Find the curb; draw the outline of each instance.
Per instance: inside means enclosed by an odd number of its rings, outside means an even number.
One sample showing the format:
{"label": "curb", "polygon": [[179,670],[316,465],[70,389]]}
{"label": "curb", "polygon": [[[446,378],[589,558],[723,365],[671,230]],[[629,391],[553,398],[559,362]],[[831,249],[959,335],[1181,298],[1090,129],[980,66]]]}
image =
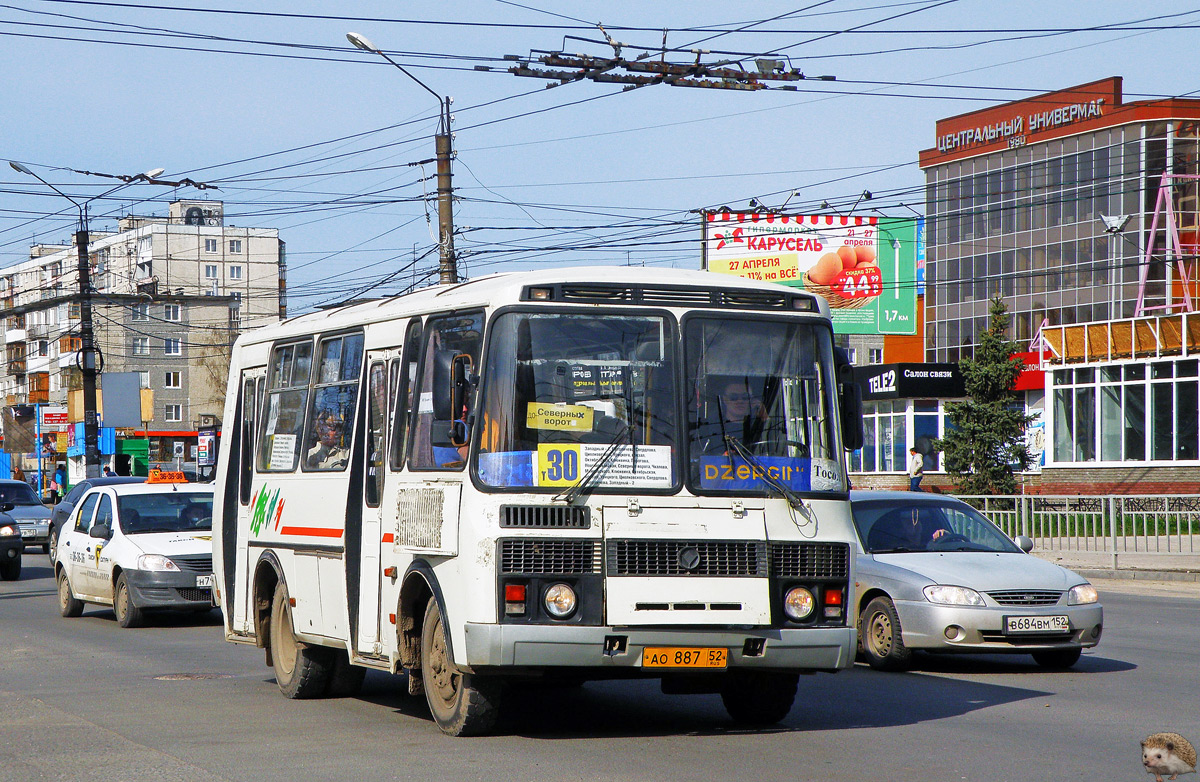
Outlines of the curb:
{"label": "curb", "polygon": [[1070,570],[1089,579],[1139,580],[1152,581],[1192,582],[1196,583],[1200,582],[1200,572],[1193,571],[1114,569],[1087,569],[1070,567]]}

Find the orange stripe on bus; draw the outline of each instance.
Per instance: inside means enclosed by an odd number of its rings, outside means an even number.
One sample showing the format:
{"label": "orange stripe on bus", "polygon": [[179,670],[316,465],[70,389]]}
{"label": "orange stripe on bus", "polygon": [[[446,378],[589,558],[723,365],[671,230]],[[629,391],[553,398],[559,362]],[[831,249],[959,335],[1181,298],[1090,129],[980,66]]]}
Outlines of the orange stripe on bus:
{"label": "orange stripe on bus", "polygon": [[394,537],[393,533],[387,533],[383,535],[382,540],[383,543],[390,543],[394,542]]}
{"label": "orange stripe on bus", "polygon": [[285,535],[290,535],[314,537],[319,537],[340,538],[344,531],[340,529],[323,528],[301,527],[290,527],[286,526],[281,529],[281,533]]}

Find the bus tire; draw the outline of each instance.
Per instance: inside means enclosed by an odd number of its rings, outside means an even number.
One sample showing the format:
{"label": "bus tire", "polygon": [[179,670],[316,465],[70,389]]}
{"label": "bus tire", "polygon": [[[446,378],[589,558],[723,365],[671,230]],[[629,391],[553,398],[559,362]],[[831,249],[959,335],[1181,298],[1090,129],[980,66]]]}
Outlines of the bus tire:
{"label": "bus tire", "polygon": [[736,671],[729,673],[721,690],[721,698],[727,712],[736,724],[751,726],[766,726],[780,722],[788,715],[794,703],[798,684],[798,674],[770,672]]}
{"label": "bus tire", "polygon": [[282,693],[289,699],[309,699],[323,696],[328,688],[332,672],[332,657],[328,649],[308,645],[296,639],[294,634],[291,607],[286,588],[282,582],[276,586],[272,606],[269,628],[272,663],[278,685]]}
{"label": "bus tire", "polygon": [[143,621],[143,612],[133,602],[125,575],[121,574],[118,578],[115,588],[113,606],[118,624],[123,628],[132,628],[140,626]]}
{"label": "bus tire", "polygon": [[74,597],[67,577],[65,569],[60,569],[57,578],[58,597],[61,616],[69,618],[79,617],[83,612],[84,603]]}
{"label": "bus tire", "polygon": [[367,669],[351,663],[347,652],[339,650],[333,652],[332,667],[326,697],[355,697],[360,693]]}
{"label": "bus tire", "polygon": [[421,673],[424,691],[432,717],[442,732],[452,736],[465,736],[486,734],[496,723],[500,698],[500,689],[497,682],[459,671],[450,656],[446,629],[436,598],[431,597],[426,607],[421,636]]}

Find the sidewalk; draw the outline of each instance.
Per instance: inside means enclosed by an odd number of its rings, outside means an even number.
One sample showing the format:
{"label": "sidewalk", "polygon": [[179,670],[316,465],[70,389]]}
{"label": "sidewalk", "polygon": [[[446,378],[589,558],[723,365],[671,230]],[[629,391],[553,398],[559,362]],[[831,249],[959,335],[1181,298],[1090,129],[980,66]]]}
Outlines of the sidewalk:
{"label": "sidewalk", "polygon": [[1035,549],[1032,554],[1078,573],[1086,578],[1130,579],[1156,581],[1173,581],[1200,582],[1200,554],[1159,554],[1134,552],[1117,554],[1117,568],[1113,570],[1113,553],[1101,551],[1051,550]]}

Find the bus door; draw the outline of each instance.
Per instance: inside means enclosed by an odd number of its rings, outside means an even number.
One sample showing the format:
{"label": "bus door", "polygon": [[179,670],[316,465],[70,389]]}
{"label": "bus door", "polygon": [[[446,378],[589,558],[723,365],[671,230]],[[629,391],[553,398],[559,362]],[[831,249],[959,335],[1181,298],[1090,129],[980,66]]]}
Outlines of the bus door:
{"label": "bus door", "polygon": [[[232,597],[233,619],[231,626],[236,633],[249,634],[253,631],[251,599],[251,583],[248,544],[251,537],[251,526],[254,509],[252,485],[255,471],[256,443],[259,428],[258,420],[267,369],[263,367],[242,372],[240,393],[241,399],[238,451],[238,501],[235,530],[222,530],[226,573],[231,569],[228,561],[230,540],[236,540],[236,549],[233,553],[233,592]],[[222,592],[226,604],[221,610],[228,610],[230,597],[224,593],[230,588],[226,579]]]}
{"label": "bus door", "polygon": [[396,396],[392,391],[399,367],[400,349],[367,352],[366,444],[363,450],[364,466],[364,487],[361,532],[361,566],[359,570],[359,587],[357,637],[354,641],[354,650],[364,654],[378,654],[380,650],[380,593],[382,582],[382,553],[386,540],[389,546],[392,536],[384,531],[383,496],[388,450],[388,441],[391,401]]}

